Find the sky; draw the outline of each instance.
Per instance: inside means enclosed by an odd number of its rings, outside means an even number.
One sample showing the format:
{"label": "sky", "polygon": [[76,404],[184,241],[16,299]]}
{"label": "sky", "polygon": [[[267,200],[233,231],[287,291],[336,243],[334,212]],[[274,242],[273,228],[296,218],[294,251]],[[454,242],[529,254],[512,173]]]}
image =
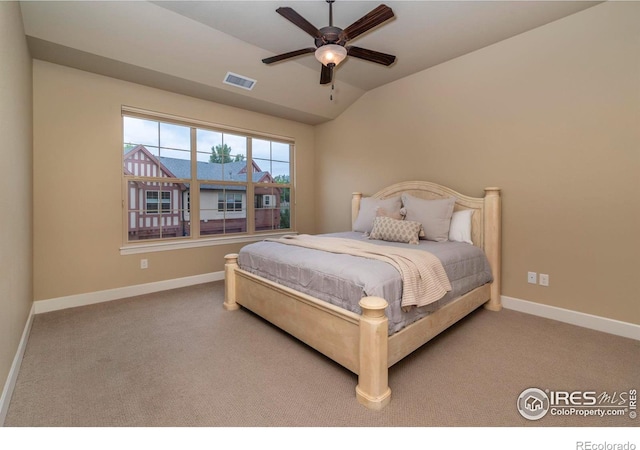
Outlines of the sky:
{"label": "sky", "polygon": [[[132,117],[124,116],[124,144],[142,144],[153,154],[157,156],[185,159],[190,159],[190,127]],[[282,175],[289,175],[289,144],[254,138],[252,138],[252,156],[262,170],[270,172],[273,176]],[[208,162],[212,147],[225,144],[232,149],[231,155],[232,159],[238,154],[247,159],[247,138],[244,136],[198,128],[196,134],[197,157],[198,161]]]}

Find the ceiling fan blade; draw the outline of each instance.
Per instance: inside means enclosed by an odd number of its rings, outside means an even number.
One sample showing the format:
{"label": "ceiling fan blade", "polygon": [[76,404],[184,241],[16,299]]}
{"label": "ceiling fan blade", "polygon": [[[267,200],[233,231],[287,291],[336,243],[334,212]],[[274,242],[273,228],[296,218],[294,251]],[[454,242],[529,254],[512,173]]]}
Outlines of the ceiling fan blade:
{"label": "ceiling fan blade", "polygon": [[310,35],[315,38],[321,38],[322,36],[321,32],[313,25],[296,12],[296,11],[289,7],[281,7],[277,9],[276,8],[276,12]]}
{"label": "ceiling fan blade", "polygon": [[320,84],[327,84],[331,83],[333,75],[333,70],[334,66],[335,65],[331,64],[329,66],[321,65],[322,69],[321,68],[321,73]]}
{"label": "ceiling fan blade", "polygon": [[353,46],[346,47],[348,56],[351,56],[369,61],[388,66],[394,63],[397,58],[393,55],[387,54],[371,50]]}
{"label": "ceiling fan blade", "polygon": [[276,62],[291,58],[305,54],[314,53],[316,49],[314,48],[306,48],[298,50],[289,52],[271,57],[263,59],[262,62],[266,64],[270,64]]}
{"label": "ceiling fan blade", "polygon": [[342,36],[348,41],[394,17],[394,14],[391,8],[383,4],[382,4],[343,30]]}

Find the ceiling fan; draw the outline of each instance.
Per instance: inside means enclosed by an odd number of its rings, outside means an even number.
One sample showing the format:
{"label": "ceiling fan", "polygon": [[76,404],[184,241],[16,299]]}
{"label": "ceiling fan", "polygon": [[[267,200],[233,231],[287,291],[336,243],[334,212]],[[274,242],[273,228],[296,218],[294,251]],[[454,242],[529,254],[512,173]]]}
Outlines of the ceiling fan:
{"label": "ceiling fan", "polygon": [[318,29],[290,7],[280,7],[275,11],[313,37],[315,46],[293,51],[263,59],[263,63],[270,64],[309,53],[314,53],[317,59],[322,63],[320,84],[327,84],[332,82],[334,69],[347,55],[387,66],[391,65],[397,58],[393,55],[387,54],[346,44],[351,40],[394,17],[392,9],[383,4],[379,6],[344,29],[333,26],[333,16],[332,5],[335,0],[326,0],[329,5],[329,26]]}

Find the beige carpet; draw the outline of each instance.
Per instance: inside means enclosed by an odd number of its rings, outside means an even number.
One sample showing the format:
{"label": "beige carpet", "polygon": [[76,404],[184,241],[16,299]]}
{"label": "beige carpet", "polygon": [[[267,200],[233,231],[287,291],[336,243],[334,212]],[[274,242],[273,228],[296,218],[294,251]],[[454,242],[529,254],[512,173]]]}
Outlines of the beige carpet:
{"label": "beige carpet", "polygon": [[516,409],[517,398],[524,389],[534,387],[553,390],[617,392],[640,388],[640,342],[507,310],[495,313],[480,309],[390,369],[391,404],[378,413],[360,406],[354,397],[357,376],[245,310],[230,312],[223,309],[223,282],[217,282],[36,316],[4,426],[13,427],[428,427],[440,426],[577,427],[638,427],[640,420],[621,417],[546,416],[536,422],[524,419]]}

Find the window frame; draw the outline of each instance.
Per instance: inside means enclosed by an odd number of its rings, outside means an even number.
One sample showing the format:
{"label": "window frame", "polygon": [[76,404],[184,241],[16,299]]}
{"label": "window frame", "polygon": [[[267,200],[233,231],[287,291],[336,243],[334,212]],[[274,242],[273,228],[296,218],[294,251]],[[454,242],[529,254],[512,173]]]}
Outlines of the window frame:
{"label": "window frame", "polygon": [[[274,236],[295,233],[294,195],[295,191],[295,141],[291,138],[268,133],[264,133],[197,120],[183,118],[163,113],[152,112],[130,107],[122,106],[120,119],[122,129],[121,150],[122,201],[122,244],[120,248],[120,254],[131,254],[214,245],[220,245],[239,242],[250,242],[264,239],[265,235]],[[246,231],[229,233],[211,234],[200,234],[201,212],[200,203],[201,185],[211,184],[211,180],[198,180],[197,159],[198,152],[195,136],[198,129],[219,133],[239,135],[246,139],[246,161],[250,169],[244,182],[225,180],[215,180],[215,184],[223,187],[245,187],[242,193],[221,191],[219,195],[225,195],[225,213],[237,214],[241,211],[236,211],[238,204],[236,196],[240,196],[241,209],[246,210]],[[129,117],[169,124],[189,127],[191,136],[190,148],[191,178],[166,178],[131,175],[125,172],[124,145],[125,117]],[[184,236],[139,240],[129,240],[130,232],[128,196],[129,182],[143,182],[187,184],[188,188],[186,194],[180,194],[181,200],[188,199],[182,207],[189,217],[190,231],[189,236]],[[252,139],[266,140],[289,146],[289,183],[269,183],[265,185],[288,189],[291,200],[287,205],[289,209],[289,228],[265,230],[255,230],[255,206],[246,200],[254,197],[254,191],[257,186],[263,187],[266,183],[259,183],[253,180],[252,155]],[[173,196],[170,192],[159,188],[158,211],[147,211],[147,197],[145,192],[144,212],[159,215],[173,211]],[[229,195],[234,196],[234,210],[229,210]],[[164,192],[169,192],[169,200],[162,199]],[[169,209],[165,211],[165,201],[169,203]]]}

